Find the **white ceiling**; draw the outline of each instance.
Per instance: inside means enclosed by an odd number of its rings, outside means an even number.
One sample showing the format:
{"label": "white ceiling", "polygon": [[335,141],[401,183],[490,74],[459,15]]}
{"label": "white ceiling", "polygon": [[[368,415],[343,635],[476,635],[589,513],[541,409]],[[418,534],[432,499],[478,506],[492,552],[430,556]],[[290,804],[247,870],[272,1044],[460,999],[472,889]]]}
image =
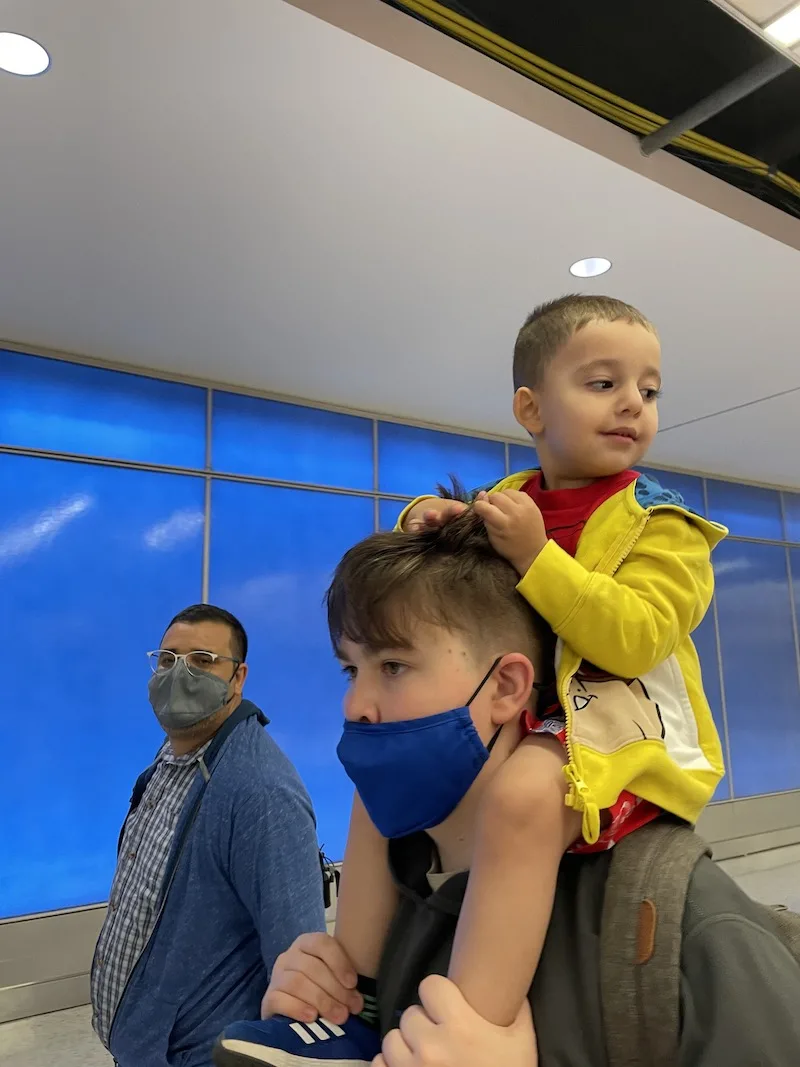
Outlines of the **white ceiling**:
{"label": "white ceiling", "polygon": [[773,23],[780,16],[785,15],[795,4],[792,0],[745,0],[711,0],[716,4],[761,37],[775,49],[784,53],[800,66],[800,43],[789,47],[780,46],[765,31],[766,27]]}
{"label": "white ceiling", "polygon": [[581,288],[609,292],[639,305],[662,330],[666,385],[654,462],[786,485],[800,485],[800,391],[736,412],[707,417],[800,386],[796,341],[800,251],[764,235],[279,0],[139,0],[135,5],[92,0],[4,0],[0,28],[32,34],[52,52],[52,70],[38,80],[0,76],[0,338],[38,348],[60,350],[424,421],[502,434],[512,433],[510,363],[515,332],[532,304],[576,287],[566,268],[577,258],[600,254],[615,261],[612,273]]}

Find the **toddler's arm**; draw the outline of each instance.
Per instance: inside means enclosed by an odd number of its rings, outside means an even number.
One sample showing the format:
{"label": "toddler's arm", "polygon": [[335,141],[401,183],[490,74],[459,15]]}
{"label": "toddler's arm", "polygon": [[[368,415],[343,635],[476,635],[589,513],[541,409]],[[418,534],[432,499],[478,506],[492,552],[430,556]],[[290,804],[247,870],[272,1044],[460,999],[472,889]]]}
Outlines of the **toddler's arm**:
{"label": "toddler's arm", "polygon": [[507,1027],[514,1021],[529,990],[540,957],[552,911],[558,871],[564,852],[580,834],[581,814],[565,806],[566,782],[563,772],[565,753],[559,741],[550,736],[536,735],[523,740],[490,781],[479,802],[474,849],[465,899],[461,910],[448,976],[457,984],[468,1003],[488,1021]]}
{"label": "toddler's arm", "polygon": [[701,527],[675,511],[654,512],[636,543],[613,576],[588,570],[552,541],[547,542],[517,586],[521,594],[573,650],[596,666],[620,677],[633,678],[647,673],[668,658],[701,622],[713,597],[714,582],[708,538]]}

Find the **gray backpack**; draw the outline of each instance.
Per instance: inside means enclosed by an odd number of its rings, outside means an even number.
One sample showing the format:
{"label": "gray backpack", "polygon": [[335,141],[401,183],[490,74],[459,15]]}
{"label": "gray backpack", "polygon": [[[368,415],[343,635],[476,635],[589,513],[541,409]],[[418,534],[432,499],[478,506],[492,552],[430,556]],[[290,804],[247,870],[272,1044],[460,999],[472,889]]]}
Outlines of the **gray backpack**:
{"label": "gray backpack", "polygon": [[[623,838],[614,848],[605,894],[601,930],[601,996],[608,1043],[609,1067],[673,1067],[678,1061],[680,1033],[680,970],[683,917],[690,877],[700,857],[712,855],[707,844],[686,825],[661,819]],[[800,916],[782,907],[770,908],[759,905],[779,936],[800,965]]]}

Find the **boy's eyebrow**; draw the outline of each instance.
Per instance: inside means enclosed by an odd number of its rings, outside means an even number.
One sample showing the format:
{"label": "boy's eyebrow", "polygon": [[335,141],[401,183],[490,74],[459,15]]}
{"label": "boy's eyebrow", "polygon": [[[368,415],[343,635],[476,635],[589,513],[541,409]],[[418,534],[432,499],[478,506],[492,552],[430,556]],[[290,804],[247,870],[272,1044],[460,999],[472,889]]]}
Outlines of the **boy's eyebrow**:
{"label": "boy's eyebrow", "polygon": [[[374,648],[363,646],[358,646],[366,650],[366,653],[374,658],[379,658],[389,656],[392,654],[398,654],[406,656],[410,653],[416,653],[420,650],[410,642],[405,645],[396,645]],[[334,646],[333,651],[334,657],[340,662],[346,662],[350,659],[340,647]]]}

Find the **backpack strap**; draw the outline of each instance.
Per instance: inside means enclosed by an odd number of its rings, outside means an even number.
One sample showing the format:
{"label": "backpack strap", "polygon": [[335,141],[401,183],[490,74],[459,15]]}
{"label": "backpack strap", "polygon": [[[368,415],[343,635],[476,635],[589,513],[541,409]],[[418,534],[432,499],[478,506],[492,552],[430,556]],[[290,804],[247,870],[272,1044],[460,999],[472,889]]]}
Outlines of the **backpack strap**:
{"label": "backpack strap", "polygon": [[614,847],[604,899],[600,940],[601,998],[609,1067],[673,1067],[677,1063],[680,1034],[680,970],[683,916],[691,874],[702,856],[711,854],[707,844],[686,824],[665,816],[625,837]]}

